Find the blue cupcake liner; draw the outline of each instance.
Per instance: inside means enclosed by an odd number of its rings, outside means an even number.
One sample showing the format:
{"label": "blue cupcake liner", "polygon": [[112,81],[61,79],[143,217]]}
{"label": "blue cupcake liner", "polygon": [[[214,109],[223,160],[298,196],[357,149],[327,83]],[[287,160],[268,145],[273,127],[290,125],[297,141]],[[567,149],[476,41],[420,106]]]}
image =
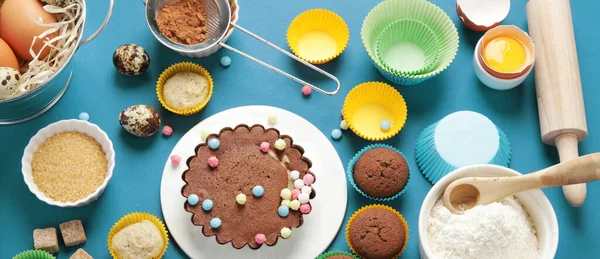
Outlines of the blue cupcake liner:
{"label": "blue cupcake liner", "polygon": [[384,67],[379,66],[377,63],[373,62],[373,64],[377,69],[381,75],[389,81],[395,84],[403,85],[407,86],[414,85],[421,83],[433,77],[438,74],[427,76],[413,77],[397,75],[387,71]]}
{"label": "blue cupcake liner", "polygon": [[[420,134],[417,140],[415,155],[417,164],[422,174],[433,184],[437,183],[441,178],[456,169],[458,168],[451,165],[444,161],[437,151],[435,145],[434,139],[435,131],[439,123],[439,121],[425,128]],[[506,135],[500,128],[496,126],[499,134],[499,148],[495,156],[486,164],[493,164],[508,167],[511,157],[511,151],[510,144]]]}
{"label": "blue cupcake liner", "polygon": [[[383,144],[372,144],[365,147],[355,154],[348,164],[347,171],[347,176],[350,182],[354,189],[365,197],[379,202],[391,201],[397,198],[403,194],[409,186],[411,181],[411,173],[410,166],[405,156],[397,149],[389,145]],[[408,174],[408,179],[406,184],[403,189],[394,195],[389,197],[383,198],[379,198],[368,195],[359,188],[354,181],[353,172],[354,167],[357,161],[360,157],[363,154],[367,151],[374,148],[385,148],[393,150],[398,153],[406,160],[409,171]]]}

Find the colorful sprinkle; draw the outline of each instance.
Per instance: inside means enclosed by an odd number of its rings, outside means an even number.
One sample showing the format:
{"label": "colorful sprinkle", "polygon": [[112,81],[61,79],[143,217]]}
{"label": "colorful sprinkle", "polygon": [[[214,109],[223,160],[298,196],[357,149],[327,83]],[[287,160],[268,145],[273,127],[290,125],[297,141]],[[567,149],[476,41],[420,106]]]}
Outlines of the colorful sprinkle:
{"label": "colorful sprinkle", "polygon": [[212,156],[208,158],[208,163],[210,167],[215,168],[219,165],[219,161],[218,160],[215,156]]}
{"label": "colorful sprinkle", "polygon": [[343,119],[340,123],[340,128],[343,130],[347,130],[349,127],[348,123],[344,120]]}
{"label": "colorful sprinkle", "polygon": [[172,127],[171,127],[167,125],[165,125],[162,130],[162,134],[166,136],[171,136],[173,132],[173,131]]}
{"label": "colorful sprinkle", "polygon": [[202,202],[202,207],[204,211],[208,211],[212,210],[213,206],[214,205],[212,200],[208,199],[207,199]]}
{"label": "colorful sprinkle", "polygon": [[292,199],[298,199],[299,195],[302,193],[301,190],[298,189],[294,189],[292,192]]}
{"label": "colorful sprinkle", "polygon": [[195,194],[190,194],[192,195],[188,196],[187,200],[190,205],[194,206],[198,204],[199,202],[199,197]]}
{"label": "colorful sprinkle", "polygon": [[309,214],[310,213],[312,209],[310,204],[302,204],[300,207],[300,209],[301,213],[305,214]]}
{"label": "colorful sprinkle", "polygon": [[286,239],[290,238],[292,234],[292,230],[289,228],[286,227],[281,229],[280,233],[282,237],[282,238]]}
{"label": "colorful sprinkle", "polygon": [[290,200],[292,196],[292,192],[291,190],[286,188],[287,189],[282,189],[280,193],[280,197],[285,200]]}
{"label": "colorful sprinkle", "polygon": [[302,186],[301,192],[304,193],[308,194],[310,195],[312,191],[312,188],[309,186],[304,186],[303,188]]}
{"label": "colorful sprinkle", "polygon": [[292,170],[294,171],[290,171],[289,174],[289,178],[293,180],[295,180],[299,178],[299,172],[296,170]]}
{"label": "colorful sprinkle", "polygon": [[277,150],[284,150],[286,148],[286,144],[284,140],[283,139],[279,139],[277,140],[276,140],[274,145]]}
{"label": "colorful sprinkle", "polygon": [[270,149],[270,143],[266,142],[262,142],[260,145],[260,151],[264,153],[267,153]]}
{"label": "colorful sprinkle", "polygon": [[245,204],[247,200],[247,198],[245,194],[241,193],[236,196],[236,203],[240,205],[245,205]]}
{"label": "colorful sprinkle", "polygon": [[213,218],[210,220],[210,224],[211,228],[218,228],[220,227],[222,223],[221,219],[217,218]]}
{"label": "colorful sprinkle", "polygon": [[304,181],[301,179],[296,179],[294,182],[294,187],[297,189],[301,189],[304,185]]}
{"label": "colorful sprinkle", "polygon": [[264,188],[262,186],[258,185],[252,188],[252,192],[255,197],[261,197],[264,193]]}
{"label": "colorful sprinkle", "polygon": [[223,56],[220,61],[220,64],[224,67],[229,67],[231,64],[231,58],[227,56]]}
{"label": "colorful sprinkle", "polygon": [[255,242],[256,240],[257,244],[264,244],[266,241],[267,240],[265,235],[263,234],[257,234],[255,237]]}
{"label": "colorful sprinkle", "polygon": [[295,200],[291,201],[289,205],[290,205],[290,209],[294,210],[298,210],[301,205],[301,204],[298,200]]}
{"label": "colorful sprinkle", "polygon": [[307,174],[303,177],[303,181],[305,185],[312,185],[314,183],[315,179],[313,175],[309,173]]}
{"label": "colorful sprinkle", "polygon": [[268,124],[271,125],[275,125],[277,122],[277,116],[272,114],[270,115],[268,115]]}
{"label": "colorful sprinkle", "polygon": [[282,200],[281,202],[281,206],[284,206],[289,207],[290,205],[290,200]]}
{"label": "colorful sprinkle", "polygon": [[174,165],[179,165],[181,161],[181,157],[178,155],[174,155],[170,156],[171,163]]}
{"label": "colorful sprinkle", "polygon": [[210,148],[210,149],[215,150],[219,148],[220,146],[220,141],[216,138],[211,138],[208,143]]}
{"label": "colorful sprinkle", "polygon": [[304,96],[309,96],[311,94],[312,90],[312,88],[310,86],[306,85],[305,84],[302,88],[302,92]]}
{"label": "colorful sprinkle", "polygon": [[336,140],[340,139],[342,137],[342,133],[340,129],[333,129],[331,133],[331,137]]}
{"label": "colorful sprinkle", "polygon": [[83,112],[79,114],[79,120],[83,120],[88,121],[90,117],[88,113],[84,112]]}
{"label": "colorful sprinkle", "polygon": [[205,141],[207,138],[211,133],[212,132],[206,129],[204,129],[201,131],[201,135],[202,141]]}
{"label": "colorful sprinkle", "polygon": [[289,208],[287,206],[283,206],[283,205],[278,208],[278,213],[280,217],[287,217],[289,214]]}
{"label": "colorful sprinkle", "polygon": [[381,130],[386,131],[388,131],[391,127],[391,123],[387,120],[382,120],[380,124]]}
{"label": "colorful sprinkle", "polygon": [[309,202],[310,198],[309,194],[305,193],[301,193],[298,197],[298,201],[300,201],[300,203],[304,204]]}

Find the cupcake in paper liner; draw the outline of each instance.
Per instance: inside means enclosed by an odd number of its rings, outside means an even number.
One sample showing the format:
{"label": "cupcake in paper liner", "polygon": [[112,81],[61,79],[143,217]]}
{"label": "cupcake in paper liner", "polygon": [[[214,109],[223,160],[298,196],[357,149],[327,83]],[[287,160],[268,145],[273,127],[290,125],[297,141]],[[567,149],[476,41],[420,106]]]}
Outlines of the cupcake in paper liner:
{"label": "cupcake in paper liner", "polygon": [[[381,2],[371,10],[363,22],[361,30],[361,37],[365,48],[369,56],[383,76],[395,83],[409,85],[417,84],[437,75],[446,69],[452,62],[458,50],[459,40],[458,33],[454,24],[448,15],[441,9],[435,5],[425,0],[387,0]],[[435,34],[439,42],[440,47],[438,59],[436,63],[429,71],[423,74],[407,76],[403,77],[402,80],[392,77],[393,73],[386,70],[377,58],[376,51],[377,41],[379,36],[387,26],[396,21],[403,19],[413,19],[421,22],[428,26]]]}
{"label": "cupcake in paper liner", "polygon": [[162,106],[166,109],[178,115],[189,116],[199,112],[208,104],[213,92],[213,81],[211,76],[207,70],[201,66],[190,62],[181,62],[173,65],[166,69],[160,76],[156,85],[156,94]]}
{"label": "cupcake in paper liner", "polygon": [[391,146],[383,144],[374,144],[365,147],[356,154],[348,164],[347,172],[347,176],[351,184],[357,192],[370,199],[377,201],[390,201],[402,195],[408,187],[411,179],[409,166],[403,154],[398,150]]}
{"label": "cupcake in paper liner", "polygon": [[326,252],[318,256],[317,259],[330,259],[334,258],[339,259],[359,259],[359,258],[352,254],[348,252],[342,251],[328,251],[330,252]]}
{"label": "cupcake in paper liner", "polygon": [[448,115],[439,121],[425,128],[418,137],[415,154],[417,162],[422,174],[432,183],[434,184],[445,175],[458,168],[475,164],[494,164],[502,166],[508,166],[511,156],[510,144],[506,136],[493,122],[483,115],[472,111],[460,111]]}
{"label": "cupcake in paper liner", "polygon": [[400,77],[411,75],[417,75],[425,73],[431,70],[437,62],[439,51],[439,42],[434,32],[425,24],[417,20],[411,19],[401,19],[390,24],[384,29],[378,38],[376,48],[376,53],[378,60],[386,70]]}
{"label": "cupcake in paper liner", "polygon": [[45,251],[41,250],[30,250],[19,253],[12,258],[13,259],[55,259],[55,257],[51,254]]}
{"label": "cupcake in paper liner", "polygon": [[353,88],[346,97],[342,110],[342,114],[344,119],[355,134],[364,139],[372,141],[379,141],[388,139],[396,135],[403,127],[407,118],[407,109],[405,100],[399,92],[393,87],[387,84],[379,82],[365,82]]}
{"label": "cupcake in paper liner", "polygon": [[[126,254],[129,258],[142,257],[162,258],[168,247],[168,236],[166,228],[162,221],[152,214],[146,213],[135,212],[126,215],[113,225],[109,232],[107,243],[110,254],[114,258],[120,258],[119,255]],[[144,242],[138,242],[140,237],[144,238]]]}
{"label": "cupcake in paper liner", "polygon": [[322,64],[332,60],[341,54],[345,49],[349,40],[349,30],[347,25],[343,19],[338,15],[331,11],[323,9],[313,9],[304,12],[297,16],[291,23],[287,32],[287,38],[288,44],[293,53],[300,58],[312,64]]}
{"label": "cupcake in paper liner", "polygon": [[[346,228],[346,241],[353,253],[357,255],[361,258],[398,258],[404,251],[408,242],[409,235],[409,229],[406,220],[399,212],[388,206],[379,204],[364,206],[355,212],[348,221]],[[385,226],[386,230],[378,233],[368,232],[368,228]],[[380,242],[381,238],[389,241],[387,242]]]}

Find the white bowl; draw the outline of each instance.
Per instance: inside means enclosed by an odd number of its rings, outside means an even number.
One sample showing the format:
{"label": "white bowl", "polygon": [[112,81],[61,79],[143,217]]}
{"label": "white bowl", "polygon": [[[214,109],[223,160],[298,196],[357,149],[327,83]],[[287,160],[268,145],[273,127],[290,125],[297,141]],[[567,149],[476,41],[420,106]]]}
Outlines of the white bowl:
{"label": "white bowl", "polygon": [[[473,165],[457,169],[440,179],[431,189],[423,201],[420,212],[418,226],[419,246],[420,258],[436,258],[429,246],[427,231],[427,226],[429,219],[431,209],[441,196],[448,185],[455,180],[466,177],[505,176],[511,176],[520,175],[520,173],[508,168],[495,165]],[[541,258],[554,258],[558,245],[558,225],[556,215],[550,202],[541,190],[531,190],[514,195],[519,199],[533,221],[536,228],[540,254]]]}
{"label": "white bowl", "polygon": [[478,51],[480,47],[483,37],[478,41],[478,42],[475,48],[473,59],[473,64],[475,73],[479,80],[485,85],[493,89],[500,90],[508,90],[516,87],[523,83],[524,81],[531,72],[533,70],[533,66],[530,67],[529,70],[522,75],[516,78],[510,79],[504,79],[498,78],[488,73],[483,67],[478,58]]}
{"label": "white bowl", "polygon": [[[105,132],[100,129],[97,125],[81,120],[62,120],[57,122],[53,123],[38,131],[30,140],[24,151],[22,159],[22,171],[25,182],[33,194],[40,200],[45,202],[50,205],[61,207],[77,207],[86,205],[98,199],[105,189],[112,175],[115,164],[115,154],[112,143]],[[83,133],[95,139],[101,145],[103,150],[106,154],[106,159],[108,163],[108,170],[105,178],[102,184],[92,193],[80,200],[73,202],[61,202],[53,200],[40,191],[34,182],[32,176],[31,161],[34,154],[42,143],[47,139],[58,133],[67,131],[75,131]]]}

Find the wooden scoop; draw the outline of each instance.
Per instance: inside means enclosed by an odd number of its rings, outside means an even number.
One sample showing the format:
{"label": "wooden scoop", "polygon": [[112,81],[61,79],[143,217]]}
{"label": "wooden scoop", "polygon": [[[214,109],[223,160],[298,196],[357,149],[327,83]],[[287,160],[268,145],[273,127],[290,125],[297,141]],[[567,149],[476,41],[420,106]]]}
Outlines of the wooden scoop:
{"label": "wooden scoop", "polygon": [[590,182],[595,181],[600,179],[600,153],[595,153],[561,163],[536,172],[521,176],[499,177],[470,177],[459,179],[451,183],[446,189],[443,195],[443,203],[453,214],[460,214],[466,210],[474,207],[477,205],[486,205],[522,191],[558,186],[562,186]]}

